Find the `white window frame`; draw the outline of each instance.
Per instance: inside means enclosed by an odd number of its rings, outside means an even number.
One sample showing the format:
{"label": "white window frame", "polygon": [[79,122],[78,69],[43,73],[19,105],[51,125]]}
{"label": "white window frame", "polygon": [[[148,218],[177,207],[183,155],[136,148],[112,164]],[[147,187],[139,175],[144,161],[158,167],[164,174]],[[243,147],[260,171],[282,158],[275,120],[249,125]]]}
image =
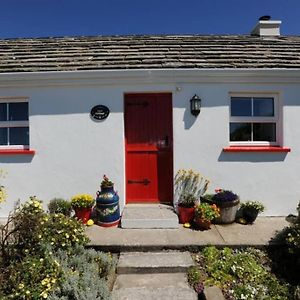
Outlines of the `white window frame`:
{"label": "white window frame", "polygon": [[[276,142],[260,141],[236,141],[234,142],[230,141],[230,129],[229,132],[229,142],[230,146],[280,146],[282,143],[282,107],[280,99],[279,93],[275,92],[262,92],[258,93],[254,92],[229,92],[229,129],[230,127],[230,123],[234,122],[239,123],[275,123],[276,129]],[[231,116],[231,100],[233,97],[256,98],[274,98],[274,116],[268,117],[258,117],[236,116]],[[252,103],[253,106],[253,100]]]}
{"label": "white window frame", "polygon": [[[0,121],[0,128],[17,127],[29,127],[29,110],[28,112],[28,120],[26,121]],[[26,102],[29,104],[28,98],[26,97],[0,97],[0,103],[9,103]],[[0,150],[3,149],[16,149],[27,150],[29,149],[29,145],[0,145]]]}

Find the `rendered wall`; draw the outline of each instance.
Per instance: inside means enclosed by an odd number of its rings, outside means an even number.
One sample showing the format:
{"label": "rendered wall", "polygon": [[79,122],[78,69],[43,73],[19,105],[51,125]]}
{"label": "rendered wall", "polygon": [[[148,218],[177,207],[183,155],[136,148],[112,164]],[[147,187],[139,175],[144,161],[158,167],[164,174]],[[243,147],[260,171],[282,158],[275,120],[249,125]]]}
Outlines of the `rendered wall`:
{"label": "rendered wall", "polygon": [[[0,210],[0,216],[6,216],[13,206],[15,200],[25,201],[30,195],[35,195],[46,202],[55,197],[69,198],[76,193],[95,193],[99,187],[102,175],[106,173],[115,183],[115,188],[119,191],[121,207],[124,207],[125,183],[123,97],[126,92],[173,92],[174,166],[174,174],[180,168],[192,168],[211,179],[211,192],[217,187],[230,189],[239,194],[242,200],[258,200],[264,202],[267,207],[266,215],[285,215],[294,212],[300,197],[299,183],[300,159],[300,128],[299,123],[300,105],[300,86],[296,84],[209,83],[205,83],[200,79],[192,83],[185,82],[184,78],[176,82],[158,80],[154,78],[145,83],[115,81],[109,84],[101,82],[89,84],[85,81],[75,85],[59,84],[30,86],[21,84],[8,87],[1,85],[0,96],[25,96],[29,97],[30,123],[30,145],[37,153],[33,156],[0,156],[0,167],[8,172],[2,184],[6,186],[9,196],[7,203],[3,204]],[[222,148],[228,146],[229,132],[229,92],[256,91],[279,92],[283,105],[283,117],[284,145],[292,149],[291,153],[223,153]],[[111,113],[105,121],[99,122],[92,121],[89,115],[91,107],[102,103],[110,108]],[[202,109],[200,115],[196,118],[189,113],[189,99],[195,94],[202,98]]]}

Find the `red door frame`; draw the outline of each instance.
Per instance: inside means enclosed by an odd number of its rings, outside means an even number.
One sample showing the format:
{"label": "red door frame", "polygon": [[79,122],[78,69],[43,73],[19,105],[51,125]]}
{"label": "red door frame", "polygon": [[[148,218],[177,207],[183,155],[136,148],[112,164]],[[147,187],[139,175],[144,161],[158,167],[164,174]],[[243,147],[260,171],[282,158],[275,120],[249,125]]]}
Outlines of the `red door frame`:
{"label": "red door frame", "polygon": [[[173,201],[173,116],[172,93],[129,93],[124,95],[124,112],[125,144],[125,175],[126,203],[167,203],[171,204]],[[159,111],[160,114],[163,113],[167,114],[166,121],[161,122],[167,122],[167,132],[168,136],[167,139],[168,147],[158,148],[157,143],[145,143],[145,145],[138,144],[138,147],[134,144],[129,144],[127,137],[128,113],[129,109],[126,108],[128,103],[132,99],[137,99],[137,97],[145,98],[149,101],[157,101],[152,103],[152,110],[154,103],[158,104],[156,109],[160,109],[160,101],[166,101],[161,105],[165,111]],[[140,198],[130,199],[129,194],[129,181],[133,181],[129,178],[128,174],[134,172],[132,169],[132,159],[129,164],[130,157],[129,153],[134,152],[144,152],[148,158],[149,164],[149,172],[154,172],[150,171],[155,163],[156,181],[155,186],[152,185],[152,180],[149,181],[152,186],[152,194],[156,192],[156,196],[145,199]],[[144,180],[145,176],[140,179]]]}

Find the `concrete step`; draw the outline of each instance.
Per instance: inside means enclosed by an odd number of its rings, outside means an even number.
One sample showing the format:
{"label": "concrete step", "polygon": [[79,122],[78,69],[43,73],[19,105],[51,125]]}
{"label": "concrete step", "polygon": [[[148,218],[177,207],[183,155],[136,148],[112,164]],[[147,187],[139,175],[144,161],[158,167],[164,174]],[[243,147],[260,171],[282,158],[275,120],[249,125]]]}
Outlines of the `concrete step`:
{"label": "concrete step", "polygon": [[205,287],[204,291],[204,295],[206,300],[225,300],[225,298],[220,288],[216,286],[212,286],[210,287]]}
{"label": "concrete step", "polygon": [[122,216],[121,221],[121,227],[125,229],[156,229],[158,228],[163,229],[174,228],[174,229],[179,227],[178,217],[174,210],[172,206],[165,205],[161,204],[130,204],[125,206]]}
{"label": "concrete step", "polygon": [[156,300],[160,299],[167,300],[197,300],[197,295],[189,286],[187,282],[186,275],[182,273],[161,273],[157,274],[124,274],[117,277],[112,294],[112,300]]}
{"label": "concrete step", "polygon": [[119,259],[117,270],[117,274],[130,274],[153,273],[176,273],[185,272],[189,267],[194,265],[194,263],[189,252],[169,251],[164,251],[162,252],[131,252],[121,253]]}

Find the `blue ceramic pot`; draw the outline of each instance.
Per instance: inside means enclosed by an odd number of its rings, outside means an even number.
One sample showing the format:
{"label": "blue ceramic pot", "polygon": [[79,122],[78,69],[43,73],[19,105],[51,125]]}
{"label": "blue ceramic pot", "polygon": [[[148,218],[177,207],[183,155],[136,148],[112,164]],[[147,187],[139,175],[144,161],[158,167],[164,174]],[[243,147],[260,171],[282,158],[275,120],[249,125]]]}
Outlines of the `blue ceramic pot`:
{"label": "blue ceramic pot", "polygon": [[101,226],[106,227],[117,226],[119,222],[120,218],[119,201],[119,197],[115,191],[113,186],[109,186],[111,187],[100,188],[102,190],[97,192],[96,205],[96,223]]}

